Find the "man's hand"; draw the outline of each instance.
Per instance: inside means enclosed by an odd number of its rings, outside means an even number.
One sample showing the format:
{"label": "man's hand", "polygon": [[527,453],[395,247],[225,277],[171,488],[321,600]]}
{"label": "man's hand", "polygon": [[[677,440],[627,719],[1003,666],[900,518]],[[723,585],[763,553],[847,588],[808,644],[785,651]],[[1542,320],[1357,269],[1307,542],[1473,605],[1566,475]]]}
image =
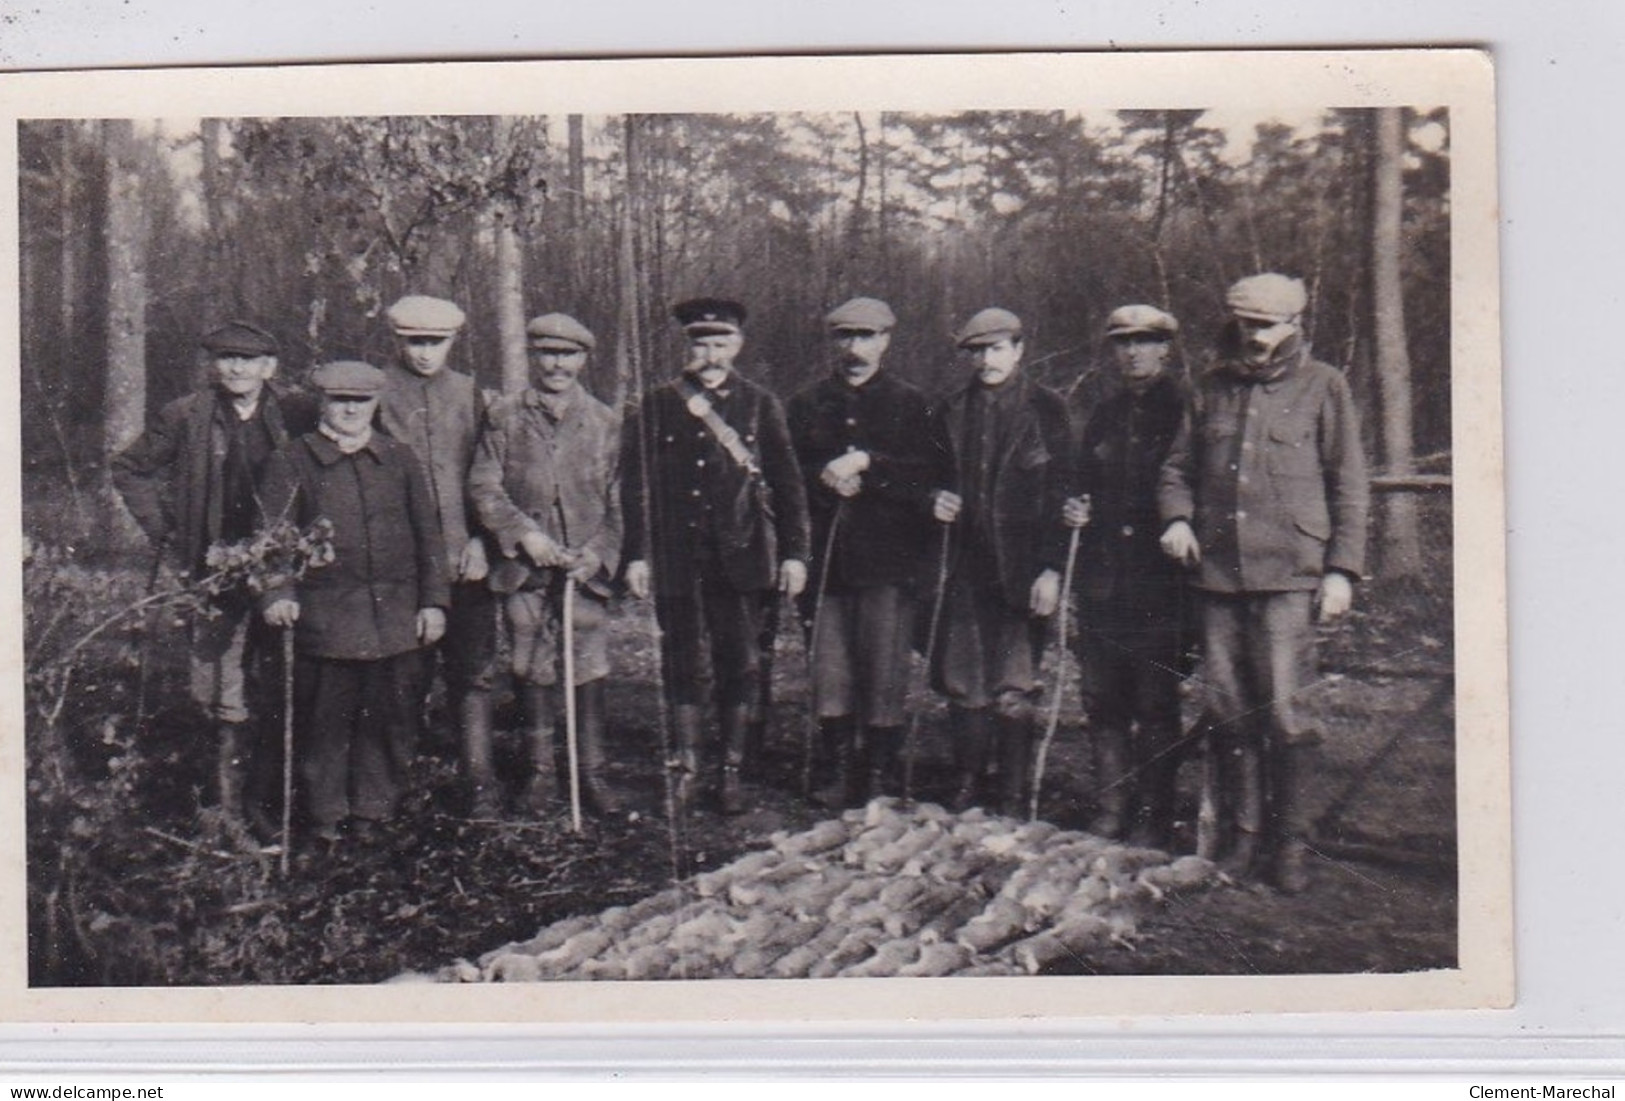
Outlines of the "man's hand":
{"label": "man's hand", "polygon": [[1347,613],[1351,609],[1353,598],[1353,586],[1348,576],[1340,571],[1329,571],[1322,577],[1316,597],[1317,619],[1319,623],[1329,623]]}
{"label": "man's hand", "polygon": [[835,488],[839,482],[854,478],[868,469],[870,465],[870,456],[866,451],[852,450],[828,462],[821,473],[821,481],[830,488]]}
{"label": "man's hand", "polygon": [[1082,528],[1088,525],[1091,519],[1091,499],[1089,495],[1082,495],[1075,497],[1067,498],[1064,503],[1062,517],[1063,523],[1066,527],[1076,529]]}
{"label": "man's hand", "polygon": [[1193,530],[1188,522],[1183,520],[1177,520],[1170,524],[1161,536],[1160,543],[1163,552],[1171,558],[1187,566],[1194,566],[1200,563],[1201,557],[1200,547]]}
{"label": "man's hand", "polygon": [[822,479],[826,485],[842,498],[850,498],[856,496],[862,489],[862,478],[856,475],[831,482],[825,475]]}
{"label": "man's hand", "polygon": [[483,540],[476,536],[469,538],[460,555],[458,571],[460,580],[467,582],[477,582],[485,579],[489,572],[489,564]]}
{"label": "man's hand", "polygon": [[569,552],[570,563],[568,569],[568,576],[578,584],[584,584],[597,575],[602,565],[601,558],[590,549],[583,548]]}
{"label": "man's hand", "polygon": [[446,616],[444,610],[438,607],[426,607],[419,610],[416,617],[416,632],[419,642],[425,646],[433,645],[443,637],[446,627]]}
{"label": "man's hand", "polygon": [[1045,569],[1031,586],[1029,608],[1033,615],[1043,618],[1053,615],[1057,609],[1061,598],[1060,587],[1060,575],[1053,569]]}
{"label": "man's hand", "polygon": [[807,579],[807,568],[805,563],[796,559],[786,559],[779,564],[779,590],[792,599],[800,595],[806,587]]}
{"label": "man's hand", "polygon": [[569,561],[564,551],[554,539],[540,531],[528,531],[520,538],[520,547],[538,568],[556,568],[568,565]]}
{"label": "man's hand", "polygon": [[300,607],[297,601],[290,599],[280,599],[270,604],[263,613],[264,620],[270,626],[278,628],[293,628],[299,617]]}
{"label": "man's hand", "polygon": [[963,499],[957,494],[947,490],[937,490],[933,498],[933,516],[939,522],[951,524],[955,521],[963,506]]}
{"label": "man's hand", "polygon": [[627,564],[625,572],[625,581],[632,594],[639,599],[646,599],[650,596],[651,584],[651,571],[648,561],[636,560]]}

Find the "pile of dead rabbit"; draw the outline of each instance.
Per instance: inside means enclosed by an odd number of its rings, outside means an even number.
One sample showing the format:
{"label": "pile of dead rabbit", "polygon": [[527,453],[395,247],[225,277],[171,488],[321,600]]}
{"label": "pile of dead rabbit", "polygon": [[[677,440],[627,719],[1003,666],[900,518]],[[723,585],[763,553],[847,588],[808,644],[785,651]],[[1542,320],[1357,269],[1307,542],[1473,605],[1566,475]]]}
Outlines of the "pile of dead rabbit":
{"label": "pile of dead rabbit", "polygon": [[1173,859],[1163,852],[973,810],[957,816],[928,803],[906,809],[884,798],[800,833],[775,835],[770,846],[634,904],[556,922],[528,941],[507,944],[471,962],[463,959],[432,974],[407,974],[399,981],[485,982],[1036,974],[1060,959],[1084,957],[1101,946],[1133,937],[1136,914],[1174,892],[1203,886],[1218,877],[1212,862],[1191,855]]}

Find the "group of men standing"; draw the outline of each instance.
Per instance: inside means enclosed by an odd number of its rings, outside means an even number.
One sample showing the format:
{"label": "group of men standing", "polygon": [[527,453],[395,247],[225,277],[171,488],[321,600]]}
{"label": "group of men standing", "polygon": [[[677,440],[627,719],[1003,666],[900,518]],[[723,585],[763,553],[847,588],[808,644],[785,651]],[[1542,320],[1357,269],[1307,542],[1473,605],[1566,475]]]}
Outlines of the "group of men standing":
{"label": "group of men standing", "polygon": [[[1362,566],[1367,492],[1353,405],[1341,373],[1310,358],[1300,323],[1307,301],[1300,281],[1269,273],[1236,283],[1216,365],[1193,393],[1173,365],[1174,317],[1147,304],[1114,310],[1105,329],[1122,386],[1076,425],[1065,399],[1025,374],[1022,320],[996,306],[974,314],[956,331],[964,382],[935,403],[885,365],[896,316],[884,301],[856,297],[827,313],[828,367],[785,404],[735,369],[748,317],[741,303],[697,298],[673,309],[688,346],[685,365],[622,420],[579,383],[597,339],[573,317],[549,313],[529,323],[531,388],[496,398],[445,364],[465,316],[453,303],[412,295],[389,309],[400,356],[382,369],[358,362],[323,363],[312,374],[321,409],[272,393],[276,341],[242,322],[206,335],[215,388],[174,402],[114,465],[116,481],[145,530],[199,571],[204,547],[279,518],[332,521],[336,561],[257,601],[228,595],[229,614],[199,623],[193,638],[193,693],[218,722],[222,806],[252,818],[267,802],[262,783],[244,803],[245,655],[265,646],[268,628],[293,629],[303,807],[317,837],[331,844],[392,814],[419,731],[429,662],[438,653],[460,734],[471,815],[505,813],[491,743],[497,605],[508,623],[514,677],[524,700],[530,768],[518,809],[545,814],[556,800],[561,702],[577,716],[583,797],[593,811],[615,813],[604,741],[608,603],[618,586],[655,603],[673,798],[681,810],[710,794],[723,814],[744,811],[764,669],[764,626],[779,599],[798,600],[807,633],[819,773],[812,798],[832,808],[899,791],[913,649],[926,652],[932,685],[948,701],[955,806],[1023,812],[1045,697],[1039,665],[1070,565],[1077,565],[1078,649],[1096,758],[1095,832],[1168,844],[1183,746],[1179,696],[1191,626],[1200,608],[1207,701],[1201,728],[1217,760],[1231,866],[1297,891],[1305,883],[1301,778],[1313,736],[1296,706],[1313,650],[1312,620],[1344,612]],[[561,629],[566,601],[574,636],[567,662]]]}

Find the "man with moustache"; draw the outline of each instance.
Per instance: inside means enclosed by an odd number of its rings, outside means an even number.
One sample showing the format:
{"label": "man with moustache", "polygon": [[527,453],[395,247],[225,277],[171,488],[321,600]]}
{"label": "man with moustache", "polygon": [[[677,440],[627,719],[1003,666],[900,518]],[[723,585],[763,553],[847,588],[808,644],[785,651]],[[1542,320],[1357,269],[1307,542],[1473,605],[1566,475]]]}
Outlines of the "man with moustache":
{"label": "man with moustache", "polygon": [[688,359],[678,378],[651,390],[627,422],[622,464],[626,584],[637,598],[653,596],[661,634],[663,681],[672,717],[674,789],[680,808],[691,803],[701,773],[703,707],[709,686],[719,714],[718,803],[724,815],[746,810],[740,776],[761,664],[759,636],[765,596],[775,588],[793,599],[806,587],[809,534],[805,492],[780,403],[769,391],[737,375],[733,366],[743,344],[744,305],[727,299],[699,298],[679,303],[673,311],[688,344]]}
{"label": "man with moustache", "polygon": [[[112,480],[132,514],[159,553],[197,578],[209,572],[204,559],[211,544],[249,539],[261,521],[256,485],[270,454],[316,424],[316,403],[303,393],[278,393],[269,384],[278,368],[278,343],[271,334],[247,322],[233,321],[205,333],[200,344],[209,361],[210,386],[167,404],[139,439],[111,461]],[[265,806],[275,768],[251,728],[249,674],[269,642],[246,592],[234,591],[211,598],[215,615],[193,619],[190,642],[190,689],[193,700],[216,726],[218,738],[217,773],[220,807],[229,818],[240,819],[245,813],[266,840],[274,833]]]}
{"label": "man with moustache", "polygon": [[1299,892],[1308,885],[1306,835],[1310,820],[1302,799],[1302,783],[1318,736],[1301,713],[1298,698],[1313,676],[1314,622],[1330,622],[1347,611],[1364,564],[1369,491],[1357,415],[1347,381],[1339,370],[1312,358],[1301,327],[1308,296],[1302,281],[1275,272],[1242,278],[1226,294],[1231,319],[1220,336],[1218,365],[1201,380],[1198,398],[1162,469],[1159,498],[1164,553],[1193,570],[1203,597],[1203,645],[1210,751],[1217,753],[1222,830],[1228,835],[1230,869],[1240,874],[1263,874],[1285,893]]}
{"label": "man with moustache", "polygon": [[[443,540],[452,587],[444,641],[438,650],[446,684],[449,710],[457,716],[463,772],[472,791],[480,787],[473,774],[482,748],[491,742],[496,602],[486,583],[488,557],[485,543],[476,530],[465,488],[487,402],[473,377],[449,368],[448,359],[466,318],[455,302],[414,294],[395,302],[386,312],[396,342],[397,356],[384,370],[385,381],[378,403],[380,425],[387,434],[408,445],[424,466]],[[425,696],[433,673],[434,659],[431,654],[425,664]],[[477,813],[491,808],[470,806]]]}
{"label": "man with moustache", "polygon": [[1180,688],[1186,620],[1192,600],[1182,568],[1161,553],[1157,490],[1160,472],[1189,405],[1183,385],[1169,367],[1178,321],[1169,313],[1147,304],[1118,307],[1106,320],[1106,339],[1121,388],[1095,408],[1083,429],[1078,457],[1078,488],[1090,500],[1093,522],[1082,535],[1078,565],[1079,627],[1075,643],[1083,678],[1084,712],[1089,716],[1099,803],[1089,831],[1112,839],[1130,831],[1137,843],[1163,848],[1171,836],[1181,733]]}
{"label": "man with moustache", "polygon": [[1058,609],[1069,527],[1087,523],[1089,511],[1080,500],[1067,507],[1072,475],[1070,422],[1063,398],[1020,373],[1025,341],[1021,319],[1006,309],[991,307],[972,315],[955,336],[971,377],[936,410],[932,423],[937,447],[951,459],[952,488],[939,488],[933,495],[933,516],[954,526],[954,552],[933,672],[934,685],[948,698],[951,735],[957,761],[958,789],[951,802],[960,811],[983,800],[982,783],[991,756],[996,756],[999,785],[990,803],[1004,813],[1021,814],[1036,725],[1035,702],[1046,620]]}
{"label": "man with moustache", "polygon": [[433,646],[444,634],[449,591],[440,523],[422,466],[407,446],[372,429],[385,378],[381,369],[359,361],[340,361],[317,366],[311,380],[323,395],[319,428],[285,445],[268,462],[262,486],[267,512],[307,526],[322,517],[333,523],[333,561],[309,571],[299,582],[273,588],[259,598],[265,621],[274,628],[295,630],[295,713],[302,739],[299,766],[308,819],[318,842],[330,852],[348,834],[362,841],[393,816],[408,776],[419,731],[422,647]]}
{"label": "man with moustache", "polygon": [[813,691],[829,781],[814,794],[815,801],[832,808],[860,802],[888,789],[901,743],[917,585],[931,546],[931,488],[944,480],[929,435],[929,411],[924,394],[882,365],[897,318],[888,305],[874,298],[858,297],[839,305],[825,317],[835,369],[795,394],[788,407],[789,427],[806,484],[813,531],[811,576],[826,579],[820,591],[813,591]]}
{"label": "man with moustache", "polygon": [[[555,717],[565,711],[552,697],[563,690],[562,622],[567,578],[575,582],[572,604],[574,681],[584,802],[594,814],[617,814],[621,803],[606,779],[605,686],[608,673],[607,604],[619,562],[622,519],[619,494],[620,417],[581,386],[579,378],[597,341],[593,333],[571,316],[552,312],[532,319],[527,326],[531,388],[497,399],[489,409],[468,485],[478,519],[502,555],[491,572],[490,588],[504,598],[511,640],[513,673],[522,690],[527,714],[531,772],[523,803],[532,814],[546,813],[555,798],[559,742],[554,737]],[[493,816],[500,808],[488,740],[471,757],[472,798],[477,816]]]}

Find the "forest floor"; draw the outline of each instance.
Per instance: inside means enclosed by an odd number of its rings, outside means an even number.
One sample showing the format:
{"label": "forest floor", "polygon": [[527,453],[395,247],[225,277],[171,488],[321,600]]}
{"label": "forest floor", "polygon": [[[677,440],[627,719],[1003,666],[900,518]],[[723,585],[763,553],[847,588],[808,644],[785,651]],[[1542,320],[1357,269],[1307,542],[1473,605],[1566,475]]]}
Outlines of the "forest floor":
{"label": "forest floor", "polygon": [[[609,729],[613,781],[629,798],[629,813],[571,834],[566,814],[530,821],[466,821],[452,733],[442,717],[431,724],[400,814],[379,836],[323,860],[296,860],[290,876],[211,806],[212,736],[185,704],[183,626],[169,619],[147,635],[144,720],[132,724],[140,688],[139,648],[127,640],[71,696],[54,739],[43,739],[37,713],[30,724],[29,893],[31,981],[37,985],[173,985],[366,983],[473,957],[561,919],[632,902],[766,844],[775,831],[805,829],[831,814],[799,798],[806,663],[798,633],[787,624],[779,639],[773,720],[762,777],[748,789],[756,810],[733,819],[696,811],[675,832],[665,817],[654,647],[647,606],[626,603],[615,616]],[[1323,678],[1308,703],[1326,736],[1309,799],[1323,813],[1311,888],[1292,898],[1262,887],[1225,885],[1177,895],[1141,919],[1135,938],[1066,964],[1076,974],[1209,974],[1392,972],[1452,967],[1456,961],[1457,900],[1451,647],[1437,606],[1377,583],[1363,590],[1360,610],[1322,638]],[[1072,696],[1050,758],[1041,814],[1061,827],[1080,829],[1090,813],[1091,755]],[[942,802],[952,786],[942,708],[923,700],[916,795]],[[499,760],[516,785],[524,770],[517,708],[506,694],[499,710]],[[1182,771],[1178,851],[1192,851],[1199,762],[1193,757]],[[111,593],[139,591],[140,569],[110,565],[81,571]]]}

